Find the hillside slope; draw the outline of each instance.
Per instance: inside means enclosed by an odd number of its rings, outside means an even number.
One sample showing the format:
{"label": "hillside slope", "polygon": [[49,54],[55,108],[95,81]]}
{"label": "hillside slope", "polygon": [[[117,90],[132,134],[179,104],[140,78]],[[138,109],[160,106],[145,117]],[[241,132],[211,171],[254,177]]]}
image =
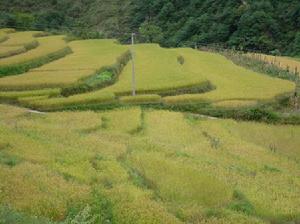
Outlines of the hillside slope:
{"label": "hillside slope", "polygon": [[158,42],[166,46],[187,46],[215,44],[241,49],[256,50],[268,53],[275,51],[289,54],[300,55],[300,5],[298,0],[283,1],[277,0],[186,0],[182,1],[148,0],[114,0],[110,1],[100,0],[63,0],[59,1],[55,0],[50,1],[36,0],[2,0],[0,7],[0,25],[18,27],[22,29],[49,29],[70,30],[83,37],[95,37],[99,36],[119,38],[123,40],[128,40],[131,31],[140,32],[139,40],[149,42]]}

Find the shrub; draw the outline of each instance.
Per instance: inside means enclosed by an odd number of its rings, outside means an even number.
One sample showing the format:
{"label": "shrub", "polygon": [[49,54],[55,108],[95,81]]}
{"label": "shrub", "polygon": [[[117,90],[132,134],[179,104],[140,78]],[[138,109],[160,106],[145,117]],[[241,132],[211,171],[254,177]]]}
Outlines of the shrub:
{"label": "shrub", "polygon": [[179,64],[183,65],[185,61],[184,57],[180,55],[180,56],[177,57],[177,60]]}
{"label": "shrub", "polygon": [[255,213],[255,209],[253,205],[251,203],[245,196],[243,193],[237,190],[236,189],[233,193],[233,202],[230,203],[229,208],[229,209],[246,214],[247,215],[254,215]]}

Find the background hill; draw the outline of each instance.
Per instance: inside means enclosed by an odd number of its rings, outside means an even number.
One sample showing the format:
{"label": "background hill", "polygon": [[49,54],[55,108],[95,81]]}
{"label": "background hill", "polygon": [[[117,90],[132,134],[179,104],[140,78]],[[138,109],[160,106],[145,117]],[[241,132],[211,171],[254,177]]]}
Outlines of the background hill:
{"label": "background hill", "polygon": [[85,38],[104,37],[116,37],[124,41],[128,40],[130,31],[140,31],[139,40],[145,42],[158,42],[164,46],[194,46],[196,42],[199,45],[220,45],[224,47],[232,47],[244,50],[261,51],[266,53],[300,55],[300,5],[298,0],[287,0],[283,1],[277,0],[230,0],[226,1],[218,0],[173,0],[169,1],[161,0],[70,0],[53,1],[33,0],[2,0],[0,8],[0,25],[4,27],[15,27],[23,29],[34,29],[67,30]]}

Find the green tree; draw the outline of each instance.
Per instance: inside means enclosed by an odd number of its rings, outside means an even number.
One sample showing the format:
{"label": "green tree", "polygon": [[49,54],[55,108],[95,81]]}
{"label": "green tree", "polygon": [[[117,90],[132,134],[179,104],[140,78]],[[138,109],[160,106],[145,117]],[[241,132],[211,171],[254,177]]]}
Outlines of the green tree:
{"label": "green tree", "polygon": [[26,30],[31,29],[32,29],[35,22],[35,18],[32,14],[26,13],[16,13],[15,16],[15,24],[18,29]]}
{"label": "green tree", "polygon": [[163,37],[163,33],[160,27],[151,22],[144,22],[139,29],[140,37],[140,41],[148,43],[159,43],[162,41]]}
{"label": "green tree", "polygon": [[300,56],[300,32],[297,32],[295,37],[293,49],[293,53],[298,56]]}

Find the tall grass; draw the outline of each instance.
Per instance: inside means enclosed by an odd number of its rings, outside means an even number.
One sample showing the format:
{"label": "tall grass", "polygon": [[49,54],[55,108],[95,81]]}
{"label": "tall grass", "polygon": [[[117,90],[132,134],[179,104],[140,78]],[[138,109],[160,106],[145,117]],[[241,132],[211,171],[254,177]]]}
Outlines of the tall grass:
{"label": "tall grass", "polygon": [[[300,210],[297,196],[299,192],[297,176],[299,172],[299,165],[296,158],[298,147],[299,128],[295,126],[270,125],[228,120],[216,120],[187,116],[181,113],[151,110],[142,111],[137,107],[133,108],[101,112],[66,112],[39,114],[33,114],[22,108],[0,105],[0,152],[7,159],[0,163],[0,203],[27,216],[34,216],[41,220],[45,218],[67,223],[71,220],[95,220],[92,224],[101,223],[193,223],[242,223],[296,222]],[[6,162],[13,158],[19,159],[15,164]],[[217,147],[212,143],[214,139],[219,141]],[[132,132],[142,126],[142,132]]]}

